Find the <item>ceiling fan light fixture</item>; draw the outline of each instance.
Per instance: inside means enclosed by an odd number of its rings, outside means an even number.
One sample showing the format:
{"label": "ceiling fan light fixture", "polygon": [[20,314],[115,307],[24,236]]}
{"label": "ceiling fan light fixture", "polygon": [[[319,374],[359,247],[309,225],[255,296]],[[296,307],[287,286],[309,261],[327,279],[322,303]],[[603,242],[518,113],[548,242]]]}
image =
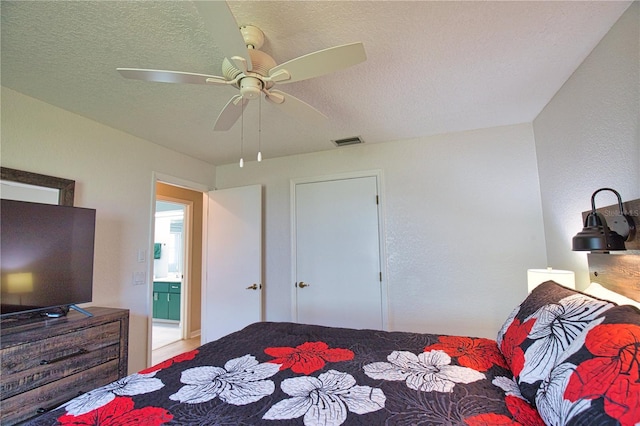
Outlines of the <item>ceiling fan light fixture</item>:
{"label": "ceiling fan light fixture", "polygon": [[243,98],[248,99],[255,99],[259,98],[262,90],[262,82],[257,78],[248,76],[240,80],[240,91]]}

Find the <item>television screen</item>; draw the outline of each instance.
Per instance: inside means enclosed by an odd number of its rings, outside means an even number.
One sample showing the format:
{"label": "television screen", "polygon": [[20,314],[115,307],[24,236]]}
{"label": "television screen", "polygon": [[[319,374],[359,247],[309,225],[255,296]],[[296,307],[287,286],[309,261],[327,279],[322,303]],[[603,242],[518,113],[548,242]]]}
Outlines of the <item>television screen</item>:
{"label": "television screen", "polygon": [[0,200],[0,243],[1,315],[5,316],[23,312],[41,311],[92,301],[92,290],[95,226],[95,210],[84,208],[8,200]]}

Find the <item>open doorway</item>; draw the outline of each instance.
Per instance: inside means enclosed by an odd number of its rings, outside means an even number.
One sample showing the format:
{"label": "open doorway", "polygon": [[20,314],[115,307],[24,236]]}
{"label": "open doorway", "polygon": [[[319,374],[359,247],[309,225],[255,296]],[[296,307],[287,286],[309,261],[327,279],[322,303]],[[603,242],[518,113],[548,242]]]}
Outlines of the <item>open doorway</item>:
{"label": "open doorway", "polygon": [[202,270],[203,193],[167,183],[157,182],[156,188],[154,240],[153,253],[154,265],[153,269],[152,318],[150,341],[152,363],[155,364],[199,345],[200,340]]}
{"label": "open doorway", "polygon": [[152,351],[183,339],[185,335],[184,328],[185,322],[183,318],[185,314],[183,304],[186,285],[184,269],[186,254],[186,231],[189,224],[186,220],[188,205],[178,202],[166,201],[159,199],[156,202],[154,239],[154,257],[152,315],[153,319],[152,330]]}

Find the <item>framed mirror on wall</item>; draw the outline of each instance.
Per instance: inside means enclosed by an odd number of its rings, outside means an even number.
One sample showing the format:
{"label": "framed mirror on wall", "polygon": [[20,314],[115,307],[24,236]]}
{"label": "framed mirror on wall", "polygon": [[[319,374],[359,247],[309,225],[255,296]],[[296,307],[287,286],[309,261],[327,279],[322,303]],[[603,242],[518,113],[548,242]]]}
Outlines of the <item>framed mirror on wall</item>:
{"label": "framed mirror on wall", "polygon": [[3,167],[0,167],[0,195],[2,199],[6,199],[72,206],[74,205],[74,199],[75,181],[41,174]]}

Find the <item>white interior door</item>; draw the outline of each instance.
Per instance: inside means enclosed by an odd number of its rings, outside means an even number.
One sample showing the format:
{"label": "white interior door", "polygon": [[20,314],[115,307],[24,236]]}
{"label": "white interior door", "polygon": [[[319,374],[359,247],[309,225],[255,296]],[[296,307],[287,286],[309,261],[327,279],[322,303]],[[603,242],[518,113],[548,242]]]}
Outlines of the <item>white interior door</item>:
{"label": "white interior door", "polygon": [[298,322],[343,327],[383,329],[379,226],[377,198],[377,176],[295,184],[295,218],[296,318]]}
{"label": "white interior door", "polygon": [[244,187],[219,190],[209,192],[207,232],[207,260],[205,286],[203,293],[202,320],[201,331],[203,344],[240,329],[251,323],[262,321],[262,190],[260,184]]}

